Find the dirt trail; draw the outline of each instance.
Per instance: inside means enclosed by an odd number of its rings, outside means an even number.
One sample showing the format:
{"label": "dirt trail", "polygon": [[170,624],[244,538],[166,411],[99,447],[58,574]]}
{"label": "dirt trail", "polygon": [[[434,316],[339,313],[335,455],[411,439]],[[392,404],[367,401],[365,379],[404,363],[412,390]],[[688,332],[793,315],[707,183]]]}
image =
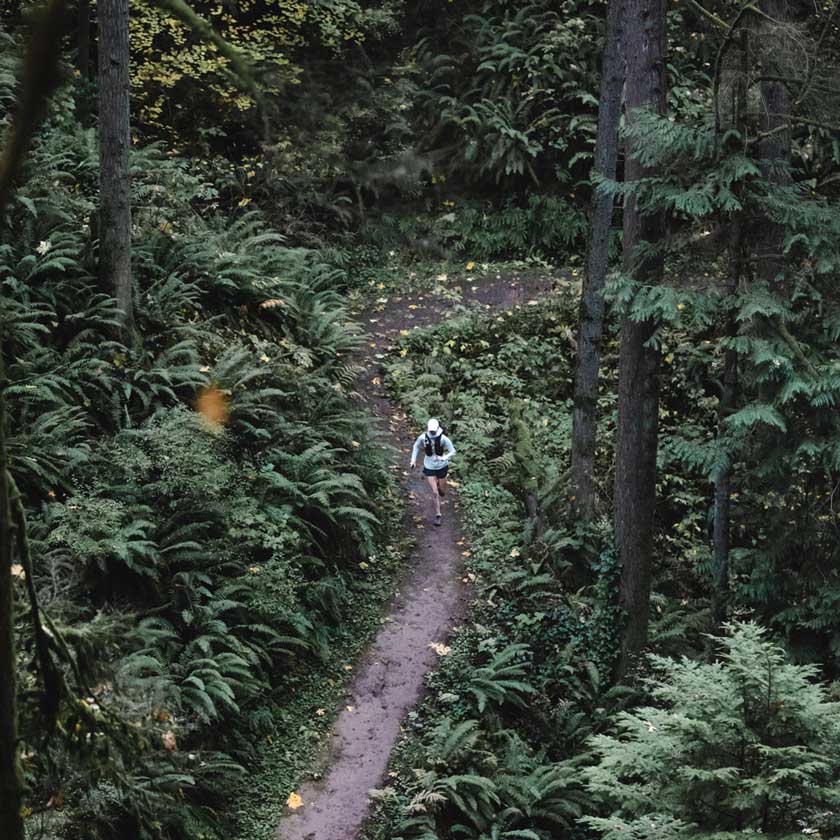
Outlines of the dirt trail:
{"label": "dirt trail", "polygon": [[[304,805],[285,815],[276,831],[276,840],[355,840],[365,824],[370,806],[368,791],[382,784],[391,750],[399,738],[401,721],[422,696],[425,674],[434,667],[437,655],[430,644],[443,642],[467,606],[457,516],[451,497],[444,499],[442,526],[432,526],[429,494],[420,470],[407,471],[411,444],[419,431],[409,426],[404,414],[386,397],[378,361],[403,330],[434,323],[445,316],[453,305],[432,294],[391,298],[381,311],[367,313],[361,323],[372,335],[359,390],[400,459],[393,467],[408,498],[406,525],[414,529],[416,543],[406,574],[376,640],[358,666],[351,688],[351,695],[337,717],[333,737],[323,759],[324,779],[306,784],[298,791]],[[509,275],[460,288],[464,302],[475,301],[489,307],[516,305],[549,287],[552,278],[545,276],[518,279]]]}

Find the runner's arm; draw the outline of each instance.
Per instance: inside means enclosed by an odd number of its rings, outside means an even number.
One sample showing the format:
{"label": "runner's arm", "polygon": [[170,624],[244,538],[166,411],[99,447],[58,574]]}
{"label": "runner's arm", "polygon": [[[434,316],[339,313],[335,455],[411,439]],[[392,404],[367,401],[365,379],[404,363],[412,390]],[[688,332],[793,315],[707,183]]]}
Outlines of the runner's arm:
{"label": "runner's arm", "polygon": [[423,442],[423,435],[420,435],[415,442],[412,452],[410,464],[411,469],[415,467],[417,458],[418,455]]}
{"label": "runner's arm", "polygon": [[442,456],[444,460],[449,461],[454,455],[456,451],[451,441],[448,437],[444,435],[442,441],[445,451],[444,455]]}

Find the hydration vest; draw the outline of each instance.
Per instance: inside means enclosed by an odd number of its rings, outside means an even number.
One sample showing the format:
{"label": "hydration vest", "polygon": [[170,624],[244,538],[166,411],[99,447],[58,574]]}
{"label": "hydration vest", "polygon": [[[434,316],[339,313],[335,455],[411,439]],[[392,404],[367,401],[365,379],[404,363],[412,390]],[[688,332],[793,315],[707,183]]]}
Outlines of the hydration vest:
{"label": "hydration vest", "polygon": [[443,427],[440,428],[440,433],[437,437],[431,438],[427,431],[424,435],[425,453],[429,456],[436,455],[441,457],[444,453],[444,449],[442,440],[444,433]]}

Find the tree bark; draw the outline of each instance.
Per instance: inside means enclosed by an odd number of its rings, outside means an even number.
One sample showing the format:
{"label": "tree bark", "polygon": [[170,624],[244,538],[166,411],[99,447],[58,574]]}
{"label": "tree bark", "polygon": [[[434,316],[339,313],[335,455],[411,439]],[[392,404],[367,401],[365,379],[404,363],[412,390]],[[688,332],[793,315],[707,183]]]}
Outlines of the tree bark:
{"label": "tree bark", "polygon": [[[726,601],[728,592],[730,547],[731,543],[731,465],[727,465],[716,477],[714,487],[713,554],[713,575],[711,605],[712,611],[713,633],[717,633],[726,619]],[[735,411],[738,386],[738,352],[730,348],[725,351],[721,395],[718,410],[718,441],[727,437],[726,419]],[[734,221],[733,225],[732,242],[732,268],[727,292],[731,300],[737,292],[739,282],[744,274],[743,241],[740,221]],[[726,334],[732,338],[737,334],[738,324],[733,310],[728,320]]]}
{"label": "tree bark", "polygon": [[99,66],[99,137],[100,153],[99,272],[103,288],[114,295],[123,314],[123,323],[127,333],[133,332],[133,303],[131,269],[131,222],[129,160],[130,136],[129,72],[129,0],[99,0],[97,9]]}
{"label": "tree bark", "polygon": [[[571,463],[574,507],[579,519],[589,522],[594,515],[596,486],[594,474],[600,353],[605,307],[603,292],[608,265],[610,233],[614,203],[613,195],[594,189],[591,201],[590,237],[585,278],[580,301],[574,400]],[[593,172],[608,180],[615,179],[618,150],[618,131],[621,108],[621,95],[624,82],[624,56],[622,48],[622,30],[625,11],[625,0],[609,0],[601,77],[596,146]]]}
{"label": "tree bark", "polygon": [[[713,556],[712,583],[711,597],[712,633],[717,634],[725,621],[729,583],[729,565],[731,542],[731,515],[732,471],[729,463],[714,478]],[[730,270],[727,288],[729,314],[724,334],[731,339],[737,335],[738,329],[734,300],[740,284],[749,274],[749,263],[745,250],[743,217],[736,212],[731,221],[729,245],[730,257]],[[741,72],[734,85],[732,123],[741,135],[745,148],[747,148],[748,121],[748,94],[751,65],[749,30],[740,32]],[[721,392],[718,410],[718,442],[726,440],[728,433],[726,421],[736,408],[738,385],[738,352],[730,348],[725,351]]]}
{"label": "tree bark", "polygon": [[[656,486],[660,351],[648,344],[658,325],[652,320],[637,321],[627,315],[622,321],[619,369],[615,491],[615,536],[622,571],[619,592],[619,603],[624,619],[616,676],[622,678],[646,644],[649,616],[651,562]],[[660,113],[665,112],[665,0],[627,0],[625,24],[625,53],[627,62],[625,96],[626,123],[632,129],[640,109],[651,108]],[[663,268],[662,256],[638,257],[640,243],[654,244],[663,238],[664,227],[661,215],[643,214],[634,198],[628,197],[624,205],[624,271],[639,283],[648,285],[660,282]],[[634,154],[633,142],[629,142],[625,159],[625,181],[629,183],[655,174],[643,167]]]}
{"label": "tree bark", "polygon": [[[790,93],[785,83],[766,79],[760,83],[761,94],[760,131],[764,133],[773,132],[762,138],[758,145],[761,168],[770,184],[782,184],[789,181],[790,131],[780,129],[788,120],[791,110]],[[787,0],[760,0],[760,10],[775,23],[763,18],[758,39],[762,49],[761,62],[762,76],[786,76],[785,67],[780,62],[785,54],[785,48],[782,27],[787,18]],[[757,244],[757,277],[771,284],[782,277],[784,269],[784,258],[782,252],[784,233],[783,227],[769,218],[758,219]]]}

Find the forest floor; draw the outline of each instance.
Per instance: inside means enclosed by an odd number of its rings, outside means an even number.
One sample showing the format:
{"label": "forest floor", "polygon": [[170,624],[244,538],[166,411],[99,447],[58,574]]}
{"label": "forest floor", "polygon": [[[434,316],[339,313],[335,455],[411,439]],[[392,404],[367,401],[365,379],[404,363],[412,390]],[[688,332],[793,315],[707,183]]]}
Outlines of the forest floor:
{"label": "forest floor", "polygon": [[444,644],[450,632],[466,609],[468,594],[462,569],[464,545],[457,514],[456,489],[444,501],[442,526],[433,527],[430,495],[420,469],[408,470],[411,447],[419,431],[388,397],[380,362],[405,330],[435,324],[453,312],[457,303],[482,305],[488,309],[512,307],[549,289],[551,280],[544,272],[500,273],[482,277],[469,276],[451,281],[438,277],[433,291],[385,294],[358,317],[370,336],[358,388],[360,396],[381,429],[383,445],[392,447],[396,461],[391,466],[407,499],[405,525],[413,537],[414,548],[395,599],[384,618],[381,631],[357,667],[348,698],[344,698],[331,735],[312,774],[317,779],[301,786],[277,829],[276,840],[356,840],[371,810],[368,791],[379,786],[385,776],[390,754],[400,736],[402,720],[421,698],[427,674],[437,661],[436,646]]}

